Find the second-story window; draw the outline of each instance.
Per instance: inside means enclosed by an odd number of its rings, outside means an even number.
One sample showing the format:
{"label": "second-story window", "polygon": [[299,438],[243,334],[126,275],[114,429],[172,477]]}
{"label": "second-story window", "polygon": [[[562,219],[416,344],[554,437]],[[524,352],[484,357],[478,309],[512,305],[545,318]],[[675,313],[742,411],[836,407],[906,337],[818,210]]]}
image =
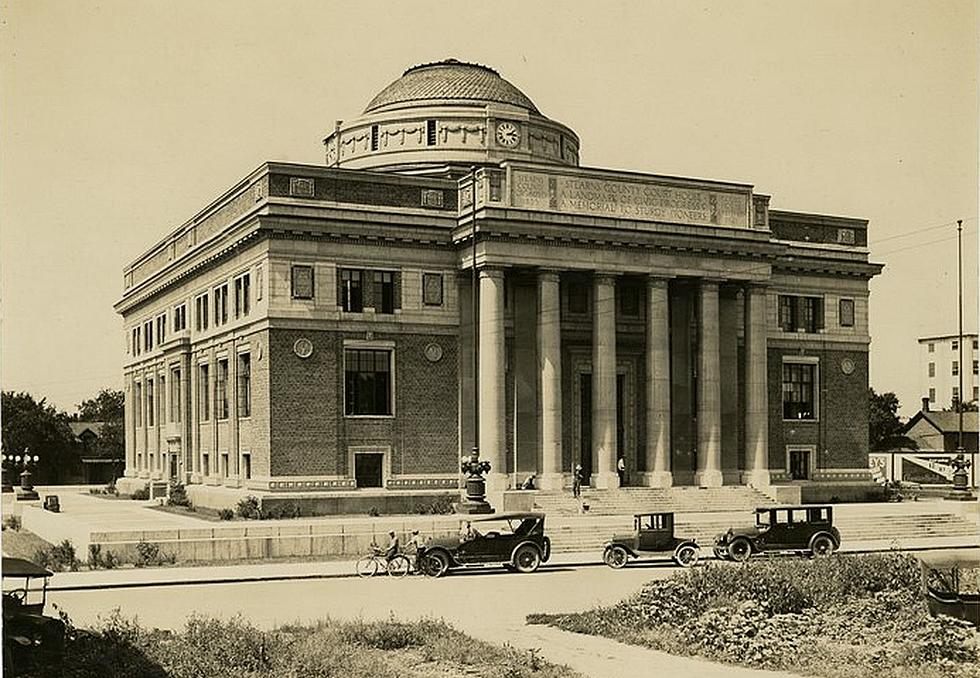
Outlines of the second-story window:
{"label": "second-story window", "polygon": [[173,312],[173,329],[175,333],[180,332],[186,329],[186,304],[182,303],[174,307]]}
{"label": "second-story window", "polygon": [[199,415],[201,421],[208,421],[210,418],[210,379],[209,364],[200,364],[198,373]]}
{"label": "second-story window", "polygon": [[251,386],[250,363],[250,353],[242,353],[238,355],[237,374],[237,393],[238,417],[249,417],[251,413]]}
{"label": "second-story window", "polygon": [[779,295],[779,321],[780,329],[785,332],[801,332],[814,333],[823,328],[823,299],[819,297],[813,297],[786,295]]}
{"label": "second-story window", "polygon": [[363,304],[362,271],[351,269],[340,269],[340,304],[343,310],[349,312],[363,312]]}
{"label": "second-story window", "polygon": [[142,351],[141,340],[141,335],[140,328],[141,327],[137,326],[132,329],[132,352],[134,356],[140,355]]}
{"label": "second-story window", "polygon": [[228,310],[227,306],[228,298],[228,285],[225,283],[213,289],[214,323],[216,327],[225,324],[228,319]]}
{"label": "second-story window", "polygon": [[236,319],[248,315],[250,311],[250,273],[245,273],[235,278],[234,283],[234,315]]}
{"label": "second-story window", "polygon": [[228,418],[228,396],[227,392],[228,370],[228,363],[227,359],[219,359],[217,362],[217,369],[215,377],[215,399],[216,419],[223,420]]}
{"label": "second-story window", "polygon": [[148,352],[153,349],[153,325],[152,321],[146,321],[143,326],[144,344],[144,349]]}
{"label": "second-story window", "polygon": [[167,323],[166,314],[162,314],[156,318],[157,345],[165,343],[166,339],[166,329]]}
{"label": "second-story window", "polygon": [[206,293],[195,298],[195,331],[207,331],[209,323],[209,295]]}
{"label": "second-story window", "polygon": [[374,302],[376,313],[393,314],[396,306],[395,279],[395,274],[390,271],[374,271]]}

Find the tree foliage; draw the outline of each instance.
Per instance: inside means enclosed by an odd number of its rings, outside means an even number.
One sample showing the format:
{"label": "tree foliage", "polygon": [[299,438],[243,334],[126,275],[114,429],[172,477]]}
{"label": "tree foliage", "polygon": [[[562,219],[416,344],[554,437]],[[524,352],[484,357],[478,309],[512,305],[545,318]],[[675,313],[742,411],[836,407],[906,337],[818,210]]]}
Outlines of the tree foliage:
{"label": "tree foliage", "polygon": [[25,453],[40,456],[40,461],[35,470],[35,483],[59,483],[75,465],[74,438],[68,423],[68,416],[58,411],[43,398],[39,401],[29,394],[4,391],[2,397],[2,444],[5,455],[21,455]]}
{"label": "tree foliage", "polygon": [[868,391],[869,405],[869,443],[871,451],[878,451],[898,448],[917,449],[917,443],[903,434],[904,426],[898,415],[899,401],[896,395],[891,392],[879,394],[870,386]]}
{"label": "tree foliage", "polygon": [[102,389],[95,398],[85,400],[76,406],[78,411],[74,418],[78,421],[87,422],[103,422],[97,442],[99,455],[103,457],[120,458],[124,457],[124,414],[125,396],[122,390]]}

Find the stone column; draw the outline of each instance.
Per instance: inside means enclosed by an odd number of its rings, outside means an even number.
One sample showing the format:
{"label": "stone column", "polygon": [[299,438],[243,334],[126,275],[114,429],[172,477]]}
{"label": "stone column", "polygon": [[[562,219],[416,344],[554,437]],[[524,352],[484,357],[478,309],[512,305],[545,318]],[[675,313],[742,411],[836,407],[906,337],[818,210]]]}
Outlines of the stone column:
{"label": "stone column", "polygon": [[228,382],[225,387],[228,401],[229,463],[229,477],[226,483],[234,487],[242,487],[239,435],[238,388],[238,355],[235,341],[231,341],[228,346]]}
{"label": "stone column", "polygon": [[186,412],[186,416],[191,422],[191,435],[190,440],[193,453],[193,461],[191,482],[205,482],[202,473],[203,463],[200,439],[200,404],[202,396],[200,392],[200,376],[198,359],[195,357],[190,360],[187,377],[189,386],[190,405]]}
{"label": "stone column", "polygon": [[191,473],[196,471],[196,448],[193,442],[193,430],[191,422],[191,409],[188,405],[190,398],[190,373],[191,365],[190,354],[186,352],[181,355],[179,365],[180,372],[179,383],[179,393],[180,397],[174,405],[180,419],[179,428],[181,435],[181,454],[183,462],[182,473],[182,483],[192,482]]}
{"label": "stone column", "polygon": [[537,331],[540,386],[542,467],[538,486],[544,490],[559,490],[563,489],[562,458],[562,410],[561,377],[560,312],[559,276],[556,271],[539,271],[538,276],[538,324]]}
{"label": "stone column", "polygon": [[125,454],[125,464],[124,477],[136,477],[138,473],[136,465],[135,440],[135,427],[134,392],[133,379],[130,374],[124,375],[125,383],[125,404],[124,408],[125,420],[125,432],[124,436]]}
{"label": "stone column", "polygon": [[482,268],[479,272],[479,314],[478,321],[479,343],[478,368],[479,410],[479,444],[480,458],[490,462],[492,470],[486,475],[487,493],[500,492],[507,488],[508,476],[506,471],[505,350],[504,319],[504,272],[499,269]]}
{"label": "stone column", "polygon": [[669,323],[668,302],[668,279],[649,277],[647,283],[646,336],[646,448],[645,452],[646,484],[653,487],[670,487],[673,483],[670,459],[671,445],[670,422],[671,413],[670,394],[671,386],[670,375]]}
{"label": "stone column", "polygon": [[767,299],[765,287],[758,285],[748,285],[744,295],[744,318],[746,393],[745,418],[745,474],[742,481],[755,487],[767,487],[770,483],[768,464],[768,394],[767,363],[767,316],[766,309]]}
{"label": "stone column", "polygon": [[617,438],[616,419],[617,410],[616,393],[616,337],[615,314],[615,277],[607,274],[598,274],[594,277],[592,384],[593,456],[592,486],[601,489],[618,488],[619,482],[616,467]]}
{"label": "stone column", "polygon": [[702,487],[720,487],[723,483],[721,468],[720,356],[719,329],[719,287],[716,281],[702,280],[699,293],[700,301],[698,368],[697,376],[698,400],[698,438],[697,471],[695,475],[695,484]]}

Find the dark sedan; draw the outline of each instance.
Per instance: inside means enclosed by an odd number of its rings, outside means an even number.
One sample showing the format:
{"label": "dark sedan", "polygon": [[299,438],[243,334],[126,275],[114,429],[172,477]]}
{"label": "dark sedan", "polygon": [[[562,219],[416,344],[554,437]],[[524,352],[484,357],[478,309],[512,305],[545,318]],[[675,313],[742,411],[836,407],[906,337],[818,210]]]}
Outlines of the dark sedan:
{"label": "dark sedan", "polygon": [[441,576],[452,568],[467,567],[502,566],[524,573],[533,572],[550,557],[551,541],[544,533],[545,513],[514,512],[477,518],[462,523],[459,536],[434,538],[420,552],[420,562],[426,573],[432,576]]}

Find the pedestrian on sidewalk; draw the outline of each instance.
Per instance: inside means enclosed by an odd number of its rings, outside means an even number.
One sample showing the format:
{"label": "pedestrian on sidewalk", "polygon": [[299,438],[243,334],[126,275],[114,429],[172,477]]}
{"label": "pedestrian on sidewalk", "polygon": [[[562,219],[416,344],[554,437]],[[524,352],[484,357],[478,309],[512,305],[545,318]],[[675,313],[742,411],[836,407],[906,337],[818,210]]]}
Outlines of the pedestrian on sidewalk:
{"label": "pedestrian on sidewalk", "polygon": [[419,572],[419,555],[423,546],[423,541],[419,534],[419,530],[416,529],[411,532],[411,537],[406,544],[406,553],[411,554],[413,557],[415,570]]}
{"label": "pedestrian on sidewalk", "polygon": [[573,474],[573,480],[572,489],[574,498],[579,498],[581,495],[582,475],[582,468],[580,464],[576,464]]}

